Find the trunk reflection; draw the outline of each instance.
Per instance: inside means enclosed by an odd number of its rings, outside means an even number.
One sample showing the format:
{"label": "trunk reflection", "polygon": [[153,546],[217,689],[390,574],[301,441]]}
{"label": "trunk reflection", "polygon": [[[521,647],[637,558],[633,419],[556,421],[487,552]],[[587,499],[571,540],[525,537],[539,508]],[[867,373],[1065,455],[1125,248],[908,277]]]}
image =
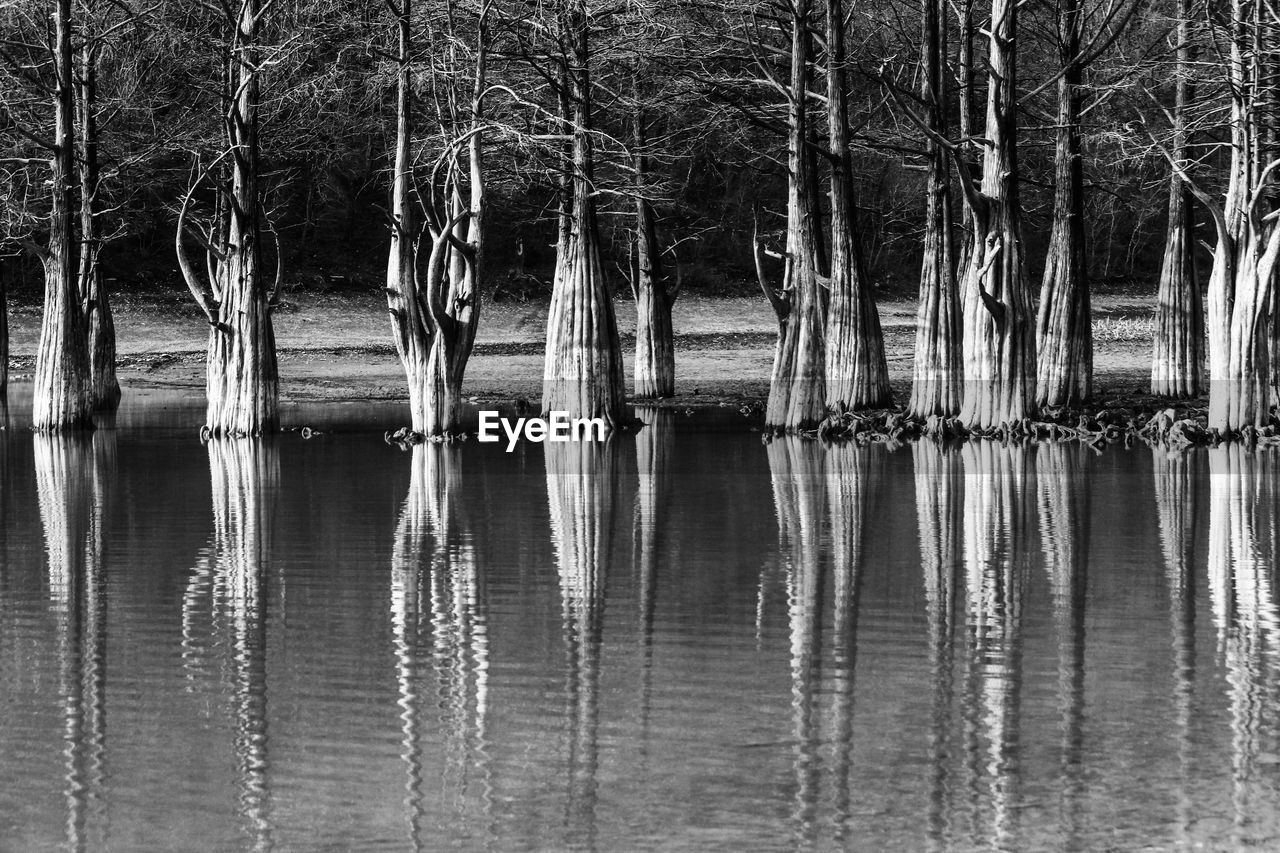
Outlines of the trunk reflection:
{"label": "trunk reflection", "polygon": [[269,758],[267,671],[268,582],[274,520],[280,485],[278,449],[271,439],[222,438],[207,442],[214,528],[210,544],[193,572],[183,599],[183,656],[192,690],[219,671],[230,690],[238,786],[237,799],[243,830],[256,851],[274,847]]}
{"label": "trunk reflection", "polygon": [[[789,436],[772,438],[767,447],[779,533],[778,552],[786,583],[790,656],[794,793],[790,814],[794,846],[844,845],[851,840],[851,788],[857,623],[863,546],[869,497],[875,487],[883,450],[854,444],[826,447],[815,441]],[[825,552],[823,534],[829,529],[832,570],[829,582],[821,557]],[[832,608],[830,649],[828,654],[824,634],[828,599]],[[823,836],[825,806],[829,806],[831,839]],[[830,695],[830,705],[824,708],[823,695]],[[823,672],[828,659],[832,670]]]}
{"label": "trunk reflection", "polygon": [[606,576],[615,520],[617,439],[600,442],[581,441],[545,444],[546,479],[552,539],[559,578],[563,636],[567,654],[566,710],[565,717],[569,744],[566,815],[566,847],[596,849],[597,837],[599,691]]}
{"label": "trunk reflection", "polygon": [[1036,470],[1041,544],[1051,588],[1058,655],[1058,697],[1062,735],[1059,758],[1059,837],[1068,848],[1076,849],[1082,829],[1079,811],[1086,786],[1083,779],[1085,646],[1085,609],[1087,599],[1091,501],[1087,461],[1090,451],[1078,443],[1051,442],[1036,449]]}
{"label": "trunk reflection", "polygon": [[[473,534],[462,488],[461,447],[430,442],[413,447],[411,481],[396,530],[393,554],[390,604],[402,737],[401,757],[407,768],[405,804],[410,844],[416,850],[431,846],[431,836],[422,837],[424,779],[422,702],[424,681],[434,675],[433,706],[439,715],[431,727],[441,730],[444,753],[437,786],[454,794],[450,799],[463,810],[473,774],[479,775],[486,815],[492,798],[486,735],[489,667],[488,619],[482,582],[478,573]],[[454,816],[465,820],[465,812]]]}
{"label": "trunk reflection", "polygon": [[1029,560],[1028,547],[1030,494],[1025,482],[1029,448],[981,440],[965,442],[961,449],[965,480],[964,521],[964,563],[967,589],[966,602],[967,668],[964,707],[973,843],[982,837],[992,849],[1008,849],[1016,832],[1019,734],[1022,667],[1022,608]]}
{"label": "trunk reflection", "polygon": [[1274,793],[1257,761],[1266,743],[1274,742],[1280,668],[1280,619],[1274,589],[1273,543],[1275,515],[1278,511],[1276,479],[1278,469],[1275,451],[1254,452],[1238,444],[1226,444],[1208,450],[1210,475],[1209,546],[1210,592],[1220,655],[1225,664],[1232,733],[1232,801],[1234,816],[1233,845],[1254,844],[1253,820],[1270,808]]}
{"label": "trunk reflection", "polygon": [[71,433],[37,433],[33,438],[34,463],[41,520],[44,531],[50,600],[57,620],[60,699],[63,711],[63,757],[65,769],[66,847],[75,850],[99,849],[106,844],[108,830],[105,783],[107,602],[105,571],[106,556],[105,532],[115,474],[115,431],[104,428],[91,435]]}
{"label": "trunk reflection", "polygon": [[963,481],[958,448],[920,440],[912,445],[916,505],[921,567],[923,573],[929,634],[928,644],[934,691],[930,751],[932,770],[929,823],[929,838],[933,849],[944,849],[954,834],[952,791],[953,721],[956,617]]}
{"label": "trunk reflection", "polygon": [[1175,836],[1182,847],[1190,846],[1192,825],[1196,818],[1196,808],[1191,789],[1192,771],[1192,729],[1196,665],[1195,562],[1196,536],[1201,514],[1199,490],[1195,486],[1195,475],[1202,470],[1201,452],[1191,450],[1171,452],[1159,447],[1152,447],[1154,491],[1169,600],[1169,615],[1174,677],[1173,694],[1175,713],[1179,781]]}

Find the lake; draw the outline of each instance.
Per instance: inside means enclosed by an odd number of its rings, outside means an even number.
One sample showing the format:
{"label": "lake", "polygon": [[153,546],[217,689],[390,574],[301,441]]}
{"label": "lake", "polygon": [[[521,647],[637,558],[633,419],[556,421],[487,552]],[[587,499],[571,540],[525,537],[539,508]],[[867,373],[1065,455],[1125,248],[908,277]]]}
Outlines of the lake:
{"label": "lake", "polygon": [[1076,444],[830,447],[792,439],[764,443],[737,411],[641,413],[652,426],[602,444],[422,445],[403,452],[381,440],[399,410],[293,408],[285,421],[338,429],[306,439],[294,431],[263,441],[198,442],[193,400],[132,394],[114,427],[86,436],[36,436],[23,428],[20,405],[0,438],[0,842],[2,850],[788,850],[1276,849],[1280,844],[1280,617],[1275,590],[1280,540],[1280,456],[1227,447],[1171,455],[1142,446],[1094,451]]}

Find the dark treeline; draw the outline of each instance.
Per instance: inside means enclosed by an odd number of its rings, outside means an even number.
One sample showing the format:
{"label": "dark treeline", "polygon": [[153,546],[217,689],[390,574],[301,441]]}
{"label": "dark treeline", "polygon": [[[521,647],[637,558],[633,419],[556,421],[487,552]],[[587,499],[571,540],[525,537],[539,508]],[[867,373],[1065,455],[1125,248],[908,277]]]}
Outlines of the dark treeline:
{"label": "dark treeline", "polygon": [[1091,281],[1125,277],[1158,290],[1151,390],[1178,399],[1210,392],[1210,429],[1232,434],[1269,423],[1276,382],[1274,168],[1280,134],[1276,9],[1263,0],[1053,0],[1025,5],[1006,0],[808,0],[525,3],[518,0],[208,0],[12,0],[0,10],[0,173],[4,274],[44,280],[44,318],[36,366],[34,423],[39,430],[75,427],[118,400],[109,289],[182,278],[209,323],[209,432],[250,435],[276,427],[277,377],[271,315],[282,285],[355,278],[385,285],[394,341],[409,380],[413,431],[437,435],[456,429],[461,388],[486,293],[547,287],[551,294],[543,407],[622,423],[625,384],[611,293],[630,287],[638,313],[636,380],[641,397],[675,393],[671,313],[680,289],[756,277],[778,315],[780,331],[767,419],[775,429],[812,429],[831,411],[891,405],[875,292],[886,284],[920,288],[912,417],[995,432],[1047,411],[1088,403],[1092,394]]}

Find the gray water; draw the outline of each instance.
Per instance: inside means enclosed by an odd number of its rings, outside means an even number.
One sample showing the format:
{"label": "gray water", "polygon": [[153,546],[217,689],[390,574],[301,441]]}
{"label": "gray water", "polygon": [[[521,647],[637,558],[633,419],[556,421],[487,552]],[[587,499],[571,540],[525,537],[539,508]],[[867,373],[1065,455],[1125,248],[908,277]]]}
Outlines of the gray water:
{"label": "gray water", "polygon": [[116,425],[87,437],[32,436],[16,418],[0,437],[0,842],[4,850],[810,849],[919,850],[1277,849],[1280,845],[1280,616],[1276,599],[1280,458],[1227,447],[1172,456],[1143,447],[1095,452],[1075,445],[860,448],[774,441],[706,416],[663,415],[644,431],[599,445],[427,445],[403,453],[364,431],[200,444],[189,424],[194,408],[135,399]]}

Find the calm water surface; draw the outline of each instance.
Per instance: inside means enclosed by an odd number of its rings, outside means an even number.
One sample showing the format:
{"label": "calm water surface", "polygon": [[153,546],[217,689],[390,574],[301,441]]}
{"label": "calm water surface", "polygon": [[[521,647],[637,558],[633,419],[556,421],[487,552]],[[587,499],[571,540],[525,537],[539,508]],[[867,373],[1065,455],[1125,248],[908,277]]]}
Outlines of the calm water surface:
{"label": "calm water surface", "polygon": [[1280,845],[1280,624],[1275,588],[1280,532],[1280,457],[1227,448],[1170,456],[1144,448],[1094,453],[1078,446],[837,448],[699,428],[699,417],[670,416],[607,445],[425,446],[401,453],[372,432],[210,443],[135,413],[90,437],[36,437],[15,423],[0,435],[0,842],[2,850],[794,849],[1277,849]]}

